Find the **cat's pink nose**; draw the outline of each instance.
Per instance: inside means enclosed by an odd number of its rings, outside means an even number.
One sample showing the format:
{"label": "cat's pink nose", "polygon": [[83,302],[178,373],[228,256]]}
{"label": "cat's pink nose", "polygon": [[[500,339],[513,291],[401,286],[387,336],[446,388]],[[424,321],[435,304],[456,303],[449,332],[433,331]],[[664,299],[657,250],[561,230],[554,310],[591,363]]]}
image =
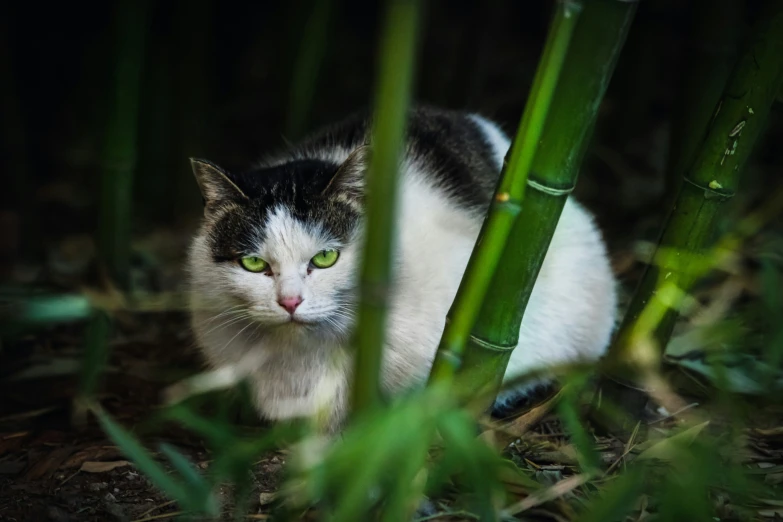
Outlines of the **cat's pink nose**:
{"label": "cat's pink nose", "polygon": [[303,300],[300,296],[294,296],[290,297],[283,297],[278,300],[279,305],[282,307],[292,315]]}

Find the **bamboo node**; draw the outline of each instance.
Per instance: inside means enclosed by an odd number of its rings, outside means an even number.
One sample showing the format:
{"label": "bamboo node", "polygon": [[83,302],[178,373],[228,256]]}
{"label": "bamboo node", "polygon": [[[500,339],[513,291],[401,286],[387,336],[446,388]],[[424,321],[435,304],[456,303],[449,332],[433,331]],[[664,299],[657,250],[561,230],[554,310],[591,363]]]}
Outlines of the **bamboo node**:
{"label": "bamboo node", "polygon": [[704,198],[709,199],[718,198],[722,200],[726,200],[731,198],[734,196],[734,192],[725,190],[721,184],[717,180],[713,180],[706,186],[696,182],[684,175],[683,180],[688,183],[704,191]]}
{"label": "bamboo node", "polygon": [[480,338],[474,335],[470,335],[469,337],[472,342],[486,349],[496,351],[504,352],[512,350],[516,348],[516,343],[512,345],[503,345],[491,342]]}
{"label": "bamboo node", "polygon": [[545,194],[555,197],[566,196],[573,192],[575,186],[571,185],[570,187],[564,188],[558,188],[547,186],[532,179],[529,176],[527,180],[527,185],[531,188]]}
{"label": "bamboo node", "polygon": [[498,193],[495,198],[496,200],[497,201],[502,203],[506,202],[510,200],[510,196],[508,192],[501,192],[503,193]]}

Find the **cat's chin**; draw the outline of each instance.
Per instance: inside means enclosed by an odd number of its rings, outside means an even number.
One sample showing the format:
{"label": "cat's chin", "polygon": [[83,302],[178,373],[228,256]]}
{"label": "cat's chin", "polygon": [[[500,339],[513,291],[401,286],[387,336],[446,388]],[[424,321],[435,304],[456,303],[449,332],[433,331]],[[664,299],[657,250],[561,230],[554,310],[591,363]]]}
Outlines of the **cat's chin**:
{"label": "cat's chin", "polygon": [[306,329],[311,329],[325,327],[327,323],[323,320],[295,317],[290,317],[280,321],[270,326],[278,328],[297,330]]}
{"label": "cat's chin", "polygon": [[300,336],[310,337],[315,336],[321,339],[330,339],[338,341],[345,341],[348,329],[338,328],[327,320],[311,318],[294,318],[276,324],[270,328],[285,335]]}

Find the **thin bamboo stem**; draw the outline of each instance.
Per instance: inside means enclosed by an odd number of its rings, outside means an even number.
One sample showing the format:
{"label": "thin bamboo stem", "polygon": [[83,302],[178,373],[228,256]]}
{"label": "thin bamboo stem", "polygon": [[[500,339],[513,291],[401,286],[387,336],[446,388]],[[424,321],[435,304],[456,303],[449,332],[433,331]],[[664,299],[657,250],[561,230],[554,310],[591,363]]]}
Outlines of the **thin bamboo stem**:
{"label": "thin bamboo stem", "polygon": [[372,137],[372,152],[367,179],[366,238],[361,274],[361,286],[357,330],[355,336],[356,353],[352,403],[354,410],[360,412],[376,406],[380,397],[380,373],[391,275],[397,193],[397,176],[411,90],[421,6],[419,0],[389,0],[380,48],[380,60]]}
{"label": "thin bamboo stem", "polygon": [[145,24],[147,5],[145,1],[124,0],[117,5],[115,16],[117,53],[115,63],[112,97],[103,151],[103,166],[100,235],[100,249],[110,275],[115,283],[122,288],[127,288],[129,273],[132,189],[136,158],[139,97],[146,28]]}
{"label": "thin bamboo stem", "polygon": [[446,319],[446,324],[430,376],[430,381],[434,382],[451,379],[460,365],[470,330],[473,326],[515,220],[519,213],[527,179],[546,119],[581,8],[581,2],[561,1],[557,7],[521,122],[515,139],[505,163],[498,187],[454,301]]}
{"label": "thin bamboo stem", "polygon": [[668,163],[667,192],[675,199],[686,169],[691,165],[728,80],[739,54],[740,26],[737,22],[744,14],[744,4],[735,0],[697,0],[693,8],[693,16],[699,18],[695,21],[693,34],[690,40],[690,51],[684,68],[685,72],[679,105],[672,132]]}
{"label": "thin bamboo stem", "polygon": [[311,12],[301,33],[302,37],[298,54],[295,63],[295,69],[292,81],[286,125],[286,135],[288,140],[296,140],[304,133],[307,124],[317,84],[318,75],[326,53],[331,15],[333,8],[333,0],[314,0],[314,4]]}
{"label": "thin bamboo stem", "polygon": [[[685,292],[698,280],[705,250],[713,243],[716,218],[723,209],[723,203],[733,196],[737,188],[742,170],[764,128],[766,118],[783,82],[783,2],[775,0],[766,5],[720,99],[704,137],[690,167],[686,170],[676,203],[667,220],[660,241],[654,264],[649,265],[633,298],[610,353],[615,362],[622,362],[625,369],[616,377],[628,377],[626,364],[655,365],[661,358],[640,354],[637,349],[644,345],[638,341],[651,335],[660,350],[670,338]],[[638,320],[648,306],[664,309],[655,325],[642,324]],[[673,285],[681,290],[675,297],[670,291],[663,296],[659,291],[664,281],[669,288]]]}
{"label": "thin bamboo stem", "polygon": [[178,167],[174,172],[173,206],[176,216],[195,216],[201,212],[201,196],[195,183],[189,163],[181,159],[197,156],[211,156],[211,141],[207,139],[211,116],[210,103],[216,81],[213,64],[214,20],[216,3],[211,0],[179,0],[175,2],[173,79],[174,87],[174,117]]}
{"label": "thin bamboo stem", "polygon": [[[110,276],[116,285],[124,290],[128,290],[129,283],[132,189],[137,147],[138,113],[148,5],[146,1],[123,0],[118,4],[114,15],[116,55],[113,90],[103,152],[103,164],[100,236],[100,250]],[[108,337],[110,329],[110,319],[104,312],[95,311],[88,327],[81,384],[81,395],[88,398],[96,391],[98,380],[109,354]],[[77,402],[73,418],[76,423],[84,422],[85,410]]]}
{"label": "thin bamboo stem", "polygon": [[613,0],[594,0],[586,3],[565,59],[564,69],[554,94],[552,107],[541,134],[528,180],[529,188],[520,214],[514,224],[489,288],[492,299],[483,302],[466,347],[464,366],[470,383],[466,389],[486,391],[480,395],[493,396],[499,386],[511,351],[517,346],[520,327],[525,310],[567,197],[574,188],[600,106],[635,14],[637,3]]}

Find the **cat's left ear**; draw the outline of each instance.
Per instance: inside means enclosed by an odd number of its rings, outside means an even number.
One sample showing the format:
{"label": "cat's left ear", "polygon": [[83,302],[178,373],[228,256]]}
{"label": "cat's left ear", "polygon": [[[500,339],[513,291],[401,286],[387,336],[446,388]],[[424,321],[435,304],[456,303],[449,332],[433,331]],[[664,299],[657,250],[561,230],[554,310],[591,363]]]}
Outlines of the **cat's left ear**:
{"label": "cat's left ear", "polygon": [[193,172],[202,194],[207,209],[212,204],[224,201],[240,201],[248,199],[239,187],[228,177],[227,172],[218,166],[208,161],[195,158],[190,159]]}
{"label": "cat's left ear", "polygon": [[360,205],[363,199],[365,186],[365,176],[369,162],[370,154],[370,150],[369,145],[362,145],[351,152],[344,162],[342,163],[323,192],[324,195],[333,195],[342,199],[347,199],[349,203],[353,204]]}

